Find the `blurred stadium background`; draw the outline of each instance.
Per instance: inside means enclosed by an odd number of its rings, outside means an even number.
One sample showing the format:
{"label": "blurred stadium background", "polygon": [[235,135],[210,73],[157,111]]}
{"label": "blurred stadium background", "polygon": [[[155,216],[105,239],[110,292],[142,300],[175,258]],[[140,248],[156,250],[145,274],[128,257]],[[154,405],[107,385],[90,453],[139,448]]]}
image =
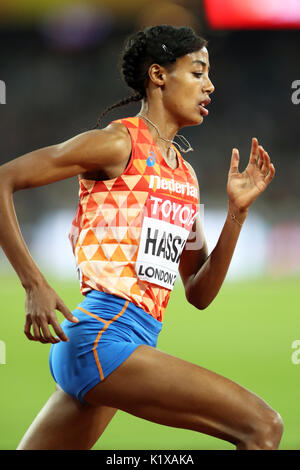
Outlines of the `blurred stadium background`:
{"label": "blurred stadium background", "polygon": [[[210,251],[214,247],[223,225],[227,208],[226,185],[232,147],[239,147],[241,158],[240,171],[247,165],[252,135],[256,137],[269,153],[276,167],[276,176],[270,187],[253,205],[241,234],[225,284],[215,302],[205,312],[198,312],[185,302],[182,285],[178,282],[167,311],[159,348],[225,375],[257,393],[281,413],[286,428],[280,449],[300,449],[300,412],[298,403],[299,391],[300,355],[292,349],[292,343],[299,338],[300,223],[299,202],[300,147],[299,130],[300,97],[294,82],[299,80],[300,2],[291,0],[249,0],[241,2],[230,0],[84,0],[0,0],[0,80],[3,86],[0,109],[1,132],[0,147],[0,164],[35,149],[63,141],[93,127],[103,108],[130,94],[121,79],[118,66],[120,53],[125,36],[145,26],[162,23],[191,26],[209,41],[211,76],[215,89],[209,109],[209,116],[201,127],[183,129],[196,151],[186,157],[198,174],[204,213],[204,228]],[[0,339],[5,346],[5,357],[0,358],[0,449],[13,449],[53,389],[48,366],[48,346],[28,342],[23,334],[24,312],[24,292],[13,270],[0,249],[0,296],[1,300]],[[78,188],[76,177],[53,185],[14,194],[15,207],[23,235],[35,260],[71,309],[75,308],[80,297],[71,250],[66,235],[76,208]],[[99,449],[232,449],[232,445],[193,432],[162,427],[119,412],[94,448]],[[103,125],[122,116],[134,115],[140,107],[133,105],[111,112],[103,121]]]}

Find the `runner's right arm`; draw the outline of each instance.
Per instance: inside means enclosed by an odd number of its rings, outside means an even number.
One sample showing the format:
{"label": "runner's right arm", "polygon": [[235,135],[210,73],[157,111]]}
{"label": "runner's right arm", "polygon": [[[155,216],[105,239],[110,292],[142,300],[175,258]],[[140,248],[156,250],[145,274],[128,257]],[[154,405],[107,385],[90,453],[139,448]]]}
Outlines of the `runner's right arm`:
{"label": "runner's right arm", "polygon": [[[63,302],[49,285],[32,258],[22,236],[17,219],[13,202],[13,193],[19,190],[46,185],[54,182],[72,177],[88,171],[102,170],[116,176],[124,171],[131,151],[131,142],[127,130],[120,124],[113,124],[102,130],[91,130],[77,136],[63,143],[36,150],[0,166],[0,216],[1,220],[0,229],[0,243],[2,248],[18,276],[26,292],[26,322],[24,331],[28,339],[54,343],[60,341],[52,335],[47,324],[52,325],[59,338],[66,341],[67,339],[59,325],[54,311],[59,309],[69,321],[77,321]],[[30,332],[31,323],[33,328],[33,336]]]}

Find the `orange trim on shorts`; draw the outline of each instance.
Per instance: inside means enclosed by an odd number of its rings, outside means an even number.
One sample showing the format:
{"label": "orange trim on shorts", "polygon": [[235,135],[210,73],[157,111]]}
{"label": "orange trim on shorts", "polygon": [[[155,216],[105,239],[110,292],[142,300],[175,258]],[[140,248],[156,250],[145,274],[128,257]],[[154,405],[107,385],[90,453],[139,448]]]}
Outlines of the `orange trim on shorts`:
{"label": "orange trim on shorts", "polygon": [[77,307],[77,309],[79,309],[85,313],[105,323],[105,325],[102,330],[99,331],[96,339],[94,344],[93,351],[95,359],[98,369],[101,381],[104,379],[104,376],[102,368],[99,359],[97,351],[97,347],[100,339],[104,331],[106,331],[110,324],[115,321],[126,311],[129,301],[130,300],[127,300],[124,305],[121,311],[114,317],[110,321],[106,321],[102,319],[96,315],[89,312],[81,307]]}
{"label": "orange trim on shorts", "polygon": [[88,315],[106,324],[107,322],[107,321],[90,312],[89,312],[83,308],[82,307],[78,307],[75,309],[78,309],[82,311]]}

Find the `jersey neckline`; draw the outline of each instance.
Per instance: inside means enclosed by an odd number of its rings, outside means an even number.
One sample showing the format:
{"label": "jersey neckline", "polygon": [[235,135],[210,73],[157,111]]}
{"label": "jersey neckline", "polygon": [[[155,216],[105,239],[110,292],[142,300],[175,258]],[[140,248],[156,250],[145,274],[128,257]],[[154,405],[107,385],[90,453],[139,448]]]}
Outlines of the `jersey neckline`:
{"label": "jersey neckline", "polygon": [[175,151],[177,159],[177,166],[176,168],[172,168],[166,161],[159,148],[147,125],[141,117],[137,116],[136,117],[137,119],[143,123],[145,129],[149,135],[151,140],[152,145],[154,145],[163,164],[170,170],[174,172],[182,167],[182,157],[180,153],[173,143],[172,147]]}

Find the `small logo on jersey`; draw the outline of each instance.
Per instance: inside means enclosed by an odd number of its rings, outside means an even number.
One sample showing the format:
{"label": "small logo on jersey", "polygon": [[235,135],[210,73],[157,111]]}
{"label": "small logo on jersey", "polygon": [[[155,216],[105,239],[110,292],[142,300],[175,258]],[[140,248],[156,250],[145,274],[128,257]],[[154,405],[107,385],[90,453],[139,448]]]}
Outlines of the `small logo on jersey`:
{"label": "small logo on jersey", "polygon": [[150,155],[147,160],[147,165],[151,167],[154,166],[155,162],[155,154],[152,150],[150,153]]}

